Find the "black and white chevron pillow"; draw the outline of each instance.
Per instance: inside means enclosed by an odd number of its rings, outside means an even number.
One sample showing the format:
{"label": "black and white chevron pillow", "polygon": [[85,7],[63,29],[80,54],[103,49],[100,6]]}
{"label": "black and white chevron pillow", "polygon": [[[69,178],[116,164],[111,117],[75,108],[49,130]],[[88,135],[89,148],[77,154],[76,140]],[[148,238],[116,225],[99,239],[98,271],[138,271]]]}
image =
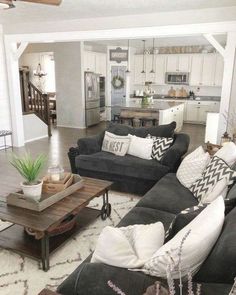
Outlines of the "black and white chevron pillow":
{"label": "black and white chevron pillow", "polygon": [[224,178],[226,178],[228,186],[229,185],[231,184],[235,181],[236,177],[236,172],[229,167],[222,159],[215,156],[215,157],[212,158],[210,162],[207,166],[202,175],[199,179],[195,181],[189,189],[198,200],[201,201],[201,200],[205,194],[206,194],[214,187],[217,182]]}
{"label": "black and white chevron pillow", "polygon": [[159,137],[151,136],[149,133],[147,137],[148,138],[152,138],[153,140],[152,154],[151,155],[152,158],[157,160],[160,161],[163,156],[170,147],[171,146],[173,142],[173,138]]}
{"label": "black and white chevron pillow", "polygon": [[196,217],[196,216],[207,206],[205,205],[200,204],[195,206],[187,208],[183,210],[175,216],[170,225],[168,229],[165,234],[165,243],[172,239],[176,234]]}

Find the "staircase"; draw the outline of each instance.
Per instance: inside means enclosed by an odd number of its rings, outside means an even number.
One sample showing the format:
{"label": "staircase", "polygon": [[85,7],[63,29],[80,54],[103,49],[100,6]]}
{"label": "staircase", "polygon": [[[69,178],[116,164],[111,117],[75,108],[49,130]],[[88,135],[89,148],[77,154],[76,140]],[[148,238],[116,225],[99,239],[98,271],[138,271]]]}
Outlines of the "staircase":
{"label": "staircase", "polygon": [[45,123],[48,127],[48,137],[52,136],[51,129],[50,110],[49,95],[46,93],[44,93],[35,86],[32,82],[28,81],[21,89],[22,103],[22,109],[23,115],[31,114],[33,113]]}

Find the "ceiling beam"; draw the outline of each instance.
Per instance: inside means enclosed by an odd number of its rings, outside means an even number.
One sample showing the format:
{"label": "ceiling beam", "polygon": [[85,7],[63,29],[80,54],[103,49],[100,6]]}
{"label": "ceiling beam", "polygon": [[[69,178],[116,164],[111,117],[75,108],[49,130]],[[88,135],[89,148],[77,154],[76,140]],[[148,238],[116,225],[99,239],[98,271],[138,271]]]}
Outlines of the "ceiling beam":
{"label": "ceiling beam", "polygon": [[236,32],[236,21],[229,22],[208,23],[194,24],[177,25],[163,26],[143,27],[112,29],[95,30],[79,31],[71,31],[67,32],[63,31],[59,32],[41,33],[7,34],[4,35],[6,42],[27,42],[31,43],[52,42],[62,42],[85,41],[108,40],[131,39],[136,39],[164,37],[169,37],[190,36],[206,34],[224,34],[228,32]]}
{"label": "ceiling beam", "polygon": [[212,46],[223,56],[223,58],[225,57],[225,53],[226,51],[224,47],[216,40],[212,34],[203,34],[203,35]]}
{"label": "ceiling beam", "polygon": [[29,43],[27,42],[21,42],[17,49],[16,50],[14,54],[14,57],[17,61],[23,53],[26,48],[27,47]]}

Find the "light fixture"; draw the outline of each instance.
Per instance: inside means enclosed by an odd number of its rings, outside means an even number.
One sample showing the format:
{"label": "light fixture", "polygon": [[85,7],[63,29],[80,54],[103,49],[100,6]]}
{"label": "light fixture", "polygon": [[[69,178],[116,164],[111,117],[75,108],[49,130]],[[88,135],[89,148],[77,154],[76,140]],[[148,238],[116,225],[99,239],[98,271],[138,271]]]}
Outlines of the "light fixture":
{"label": "light fixture", "polygon": [[16,7],[14,6],[12,0],[0,0],[0,8],[1,10],[4,9],[8,9]]}
{"label": "light fixture", "polygon": [[152,55],[152,68],[150,72],[150,73],[154,74],[155,73],[154,68],[154,55],[155,45],[154,47],[155,43],[155,38],[153,38],[153,42]]}
{"label": "light fixture", "polygon": [[39,79],[42,78],[42,77],[47,75],[42,69],[41,64],[39,63],[36,70],[33,72],[34,76],[40,77],[39,78]]}
{"label": "light fixture", "polygon": [[141,73],[144,74],[145,74],[145,44],[146,40],[142,40],[143,42],[143,69]]}
{"label": "light fixture", "polygon": [[125,75],[129,75],[130,74],[129,65],[129,50],[130,52],[129,41],[131,40],[128,40],[128,50],[127,63],[127,68],[125,73],[127,74]]}

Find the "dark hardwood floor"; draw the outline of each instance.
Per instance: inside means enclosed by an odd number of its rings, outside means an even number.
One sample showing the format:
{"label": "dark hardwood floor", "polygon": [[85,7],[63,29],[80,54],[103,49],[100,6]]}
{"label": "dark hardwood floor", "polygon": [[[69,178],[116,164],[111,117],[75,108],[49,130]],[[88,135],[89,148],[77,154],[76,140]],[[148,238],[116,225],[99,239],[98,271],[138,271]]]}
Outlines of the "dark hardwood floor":
{"label": "dark hardwood floor", "polygon": [[[24,147],[20,148],[14,148],[14,153],[18,154],[22,154],[28,150],[34,157],[40,153],[47,155],[47,164],[42,174],[43,176],[46,172],[49,165],[56,164],[60,164],[65,170],[69,171],[70,167],[67,155],[69,148],[73,146],[76,146],[78,138],[81,138],[86,136],[93,135],[98,133],[106,128],[106,123],[101,123],[99,125],[85,129],[61,128],[54,128],[52,131],[52,137],[48,138],[44,138],[39,140],[28,143]],[[11,157],[12,152],[10,148],[6,152],[3,150],[0,151],[0,197],[5,196],[11,192],[19,189],[19,184],[22,179],[13,167],[10,165],[9,160]]]}
{"label": "dark hardwood floor", "polygon": [[[99,125],[85,129],[60,128],[56,128],[52,130],[53,134],[51,138],[46,138],[29,143],[28,143],[22,148],[14,148],[14,152],[17,154],[21,154],[28,150],[34,157],[40,153],[43,153],[47,155],[47,164],[42,174],[45,174],[48,166],[54,164],[58,164],[62,165],[65,170],[70,170],[70,167],[67,155],[69,148],[76,145],[78,139],[86,136],[93,135],[98,133],[106,128],[106,123],[101,123]],[[11,156],[11,151],[9,148],[6,153],[3,149],[0,152],[0,198],[5,196],[12,191],[19,189],[19,184],[22,179],[18,174],[14,168],[9,164],[9,160]],[[189,151],[191,151],[198,146],[204,144],[205,126],[199,125],[189,124],[185,124],[182,131],[190,135],[190,139],[191,138]]]}

